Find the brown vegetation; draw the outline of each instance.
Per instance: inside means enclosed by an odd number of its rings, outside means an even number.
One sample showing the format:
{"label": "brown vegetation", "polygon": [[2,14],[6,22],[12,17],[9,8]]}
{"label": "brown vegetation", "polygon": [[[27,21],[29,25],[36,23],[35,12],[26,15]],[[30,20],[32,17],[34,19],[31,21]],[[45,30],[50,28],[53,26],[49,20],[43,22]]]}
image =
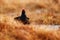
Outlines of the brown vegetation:
{"label": "brown vegetation", "polygon": [[[53,30],[55,29],[51,30],[50,29],[48,30],[42,26],[43,27],[42,30],[40,26],[33,26],[36,25],[46,24],[51,25],[60,25],[60,0],[0,0],[0,40],[60,40],[60,29]],[[21,21],[14,20],[15,17],[20,16],[21,12],[21,10],[24,8],[25,9],[27,17],[31,18],[30,19],[30,21],[29,19],[30,23],[28,26],[27,24],[25,25],[20,22]]]}

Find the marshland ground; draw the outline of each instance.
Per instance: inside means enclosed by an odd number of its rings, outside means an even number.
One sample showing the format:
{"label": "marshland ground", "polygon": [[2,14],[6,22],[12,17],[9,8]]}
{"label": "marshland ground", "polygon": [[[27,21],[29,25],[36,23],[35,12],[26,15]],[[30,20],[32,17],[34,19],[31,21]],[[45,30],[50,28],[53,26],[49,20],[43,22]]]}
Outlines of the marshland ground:
{"label": "marshland ground", "polygon": [[[60,40],[60,0],[0,0],[0,40]],[[26,13],[26,16],[30,18],[29,19],[30,24],[28,24],[24,25],[23,23],[19,21],[14,19],[16,17],[20,16],[21,14],[22,9],[25,9]]]}

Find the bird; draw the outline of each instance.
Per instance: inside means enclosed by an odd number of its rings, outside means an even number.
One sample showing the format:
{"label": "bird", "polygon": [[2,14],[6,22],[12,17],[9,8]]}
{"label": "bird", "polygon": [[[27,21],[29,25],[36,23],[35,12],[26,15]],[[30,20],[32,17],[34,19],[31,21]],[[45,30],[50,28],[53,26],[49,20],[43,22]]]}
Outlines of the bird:
{"label": "bird", "polygon": [[25,11],[23,8],[21,16],[16,17],[13,19],[21,21],[23,24],[31,24],[29,22],[29,18],[26,16]]}

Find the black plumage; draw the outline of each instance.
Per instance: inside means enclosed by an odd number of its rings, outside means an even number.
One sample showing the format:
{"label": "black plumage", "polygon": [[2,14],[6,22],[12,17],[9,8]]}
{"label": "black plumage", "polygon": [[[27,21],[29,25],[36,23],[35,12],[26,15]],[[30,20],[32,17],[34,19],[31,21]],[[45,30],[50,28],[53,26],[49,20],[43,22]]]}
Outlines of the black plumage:
{"label": "black plumage", "polygon": [[29,18],[26,16],[25,11],[23,8],[21,16],[16,17],[15,19],[21,21],[25,24],[29,24]]}

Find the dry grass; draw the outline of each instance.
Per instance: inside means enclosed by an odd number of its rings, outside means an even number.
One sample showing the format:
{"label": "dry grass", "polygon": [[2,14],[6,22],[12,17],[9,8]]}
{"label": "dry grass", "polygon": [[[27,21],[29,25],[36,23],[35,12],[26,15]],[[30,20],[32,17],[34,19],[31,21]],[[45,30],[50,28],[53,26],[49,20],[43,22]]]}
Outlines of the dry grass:
{"label": "dry grass", "polygon": [[40,0],[39,2],[39,0],[35,2],[34,0],[30,1],[26,1],[22,0],[24,1],[20,0],[16,1],[18,0],[7,0],[3,1],[5,0],[0,0],[1,4],[0,2],[0,14],[4,14],[15,17],[20,15],[22,9],[24,8],[26,10],[26,14],[30,19],[31,24],[32,23],[43,24],[53,24],[57,25],[55,24],[59,25],[60,23],[60,1],[59,0],[55,1],[57,0]]}
{"label": "dry grass", "polygon": [[[9,25],[5,23],[0,23],[1,27],[0,25],[0,40],[60,40],[60,30],[48,30],[50,31],[43,29],[38,29],[41,27],[35,27],[37,26],[34,27],[30,25],[29,26],[27,25],[15,26]],[[36,28],[37,28],[37,29],[36,30]]]}
{"label": "dry grass", "polygon": [[[0,40],[60,40],[60,30],[59,29],[53,30],[55,29],[51,30],[50,31],[49,27],[47,31],[46,27],[45,29],[43,25],[42,28],[40,26],[36,26],[35,24],[35,27],[32,23],[29,25],[24,25],[20,22],[17,21],[13,19],[13,17],[5,15],[0,15]],[[48,26],[47,25],[47,27],[48,27]]]}
{"label": "dry grass", "polygon": [[[42,28],[41,30],[41,26],[33,26],[36,25],[47,24],[50,25],[48,24],[53,25],[60,25],[60,0],[37,0],[39,1],[35,0],[31,0],[27,1],[29,0],[22,0],[24,1],[20,0],[16,1],[18,0],[0,0],[0,40],[60,40],[60,29],[59,28],[55,30],[53,29],[54,30],[50,30],[48,27],[47,29],[42,26]],[[20,16],[21,12],[21,10],[24,8],[26,10],[26,14],[28,18],[29,16],[30,20],[29,19],[30,23],[29,25],[25,25],[20,22],[16,20],[13,19],[17,16]]]}

